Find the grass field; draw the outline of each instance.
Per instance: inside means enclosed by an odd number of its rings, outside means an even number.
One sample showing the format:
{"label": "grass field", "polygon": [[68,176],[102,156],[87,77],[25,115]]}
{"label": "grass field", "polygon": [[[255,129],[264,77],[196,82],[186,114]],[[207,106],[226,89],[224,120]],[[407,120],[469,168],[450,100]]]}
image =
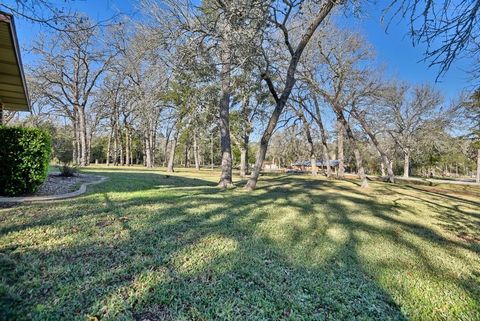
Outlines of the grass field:
{"label": "grass field", "polygon": [[356,181],[333,181],[305,176],[264,177],[253,194],[240,188],[221,191],[214,186],[219,173],[184,171],[168,177],[163,172],[132,169],[90,168],[89,172],[111,177],[107,182],[90,187],[86,195],[74,200],[0,208],[0,319],[5,320],[372,320],[480,320],[480,188],[470,187],[390,185],[374,181],[367,190],[360,189]]}

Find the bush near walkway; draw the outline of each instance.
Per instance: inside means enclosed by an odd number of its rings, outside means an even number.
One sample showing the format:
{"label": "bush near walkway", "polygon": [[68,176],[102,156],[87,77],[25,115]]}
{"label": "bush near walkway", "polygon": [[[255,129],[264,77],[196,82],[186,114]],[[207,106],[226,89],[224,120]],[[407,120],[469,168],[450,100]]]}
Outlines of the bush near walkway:
{"label": "bush near walkway", "polygon": [[51,138],[47,133],[39,129],[33,128],[11,127],[0,126],[0,195],[14,196],[34,192],[44,181],[48,173],[48,168],[51,151]]}

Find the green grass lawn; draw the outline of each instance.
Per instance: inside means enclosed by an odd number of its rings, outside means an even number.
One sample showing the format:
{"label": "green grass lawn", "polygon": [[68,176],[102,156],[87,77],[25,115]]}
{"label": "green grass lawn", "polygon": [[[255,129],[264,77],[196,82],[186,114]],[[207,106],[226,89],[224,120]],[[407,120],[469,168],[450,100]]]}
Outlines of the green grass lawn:
{"label": "green grass lawn", "polygon": [[90,187],[86,195],[74,200],[0,208],[0,320],[367,320],[480,320],[480,189],[430,187],[398,186],[375,182],[366,190],[360,189],[356,181],[333,181],[305,176],[264,177],[253,194],[240,188],[222,191],[214,186],[219,173],[186,171],[167,177],[162,172],[139,169],[110,169],[98,167],[87,171],[111,177],[107,182]]}

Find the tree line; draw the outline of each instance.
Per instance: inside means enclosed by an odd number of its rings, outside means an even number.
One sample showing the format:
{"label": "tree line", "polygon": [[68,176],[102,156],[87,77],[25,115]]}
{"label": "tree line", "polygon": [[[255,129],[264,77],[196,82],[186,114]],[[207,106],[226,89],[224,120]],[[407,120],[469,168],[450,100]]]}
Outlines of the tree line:
{"label": "tree line", "polygon": [[[448,101],[430,84],[413,85],[387,77],[376,61],[374,49],[360,33],[338,27],[334,18],[341,14],[353,15],[362,6],[360,2],[317,0],[262,1],[258,0],[205,0],[199,3],[188,0],[140,0],[141,18],[119,17],[110,24],[97,23],[82,13],[71,13],[63,24],[38,37],[31,46],[37,62],[29,68],[28,81],[35,113],[26,121],[49,127],[54,136],[54,153],[59,160],[85,166],[96,160],[114,165],[142,164],[147,167],[163,165],[171,173],[177,165],[202,167],[220,164],[219,187],[232,186],[232,169],[238,164],[241,176],[248,178],[245,188],[254,189],[266,158],[275,158],[285,165],[300,159],[310,159],[312,175],[318,175],[317,160],[322,159],[326,164],[325,176],[334,177],[329,160],[338,160],[337,177],[344,177],[346,168],[356,172],[364,187],[368,185],[367,174],[379,173],[392,183],[397,175],[437,175],[441,173],[471,174],[477,161],[477,181],[480,181],[479,110],[479,91],[460,93],[456,100]],[[453,20],[466,25],[463,39],[452,37],[450,48],[434,48],[434,41],[447,26],[438,26],[436,35],[429,24],[419,31],[413,29],[418,23],[412,21],[413,39],[429,43],[426,56],[444,72],[469,44],[477,29],[464,21]],[[412,2],[394,1],[386,9],[391,19],[415,13],[423,3],[425,16],[438,13],[428,2],[414,1],[419,6],[407,6]],[[475,7],[464,6],[463,10],[476,18]]]}

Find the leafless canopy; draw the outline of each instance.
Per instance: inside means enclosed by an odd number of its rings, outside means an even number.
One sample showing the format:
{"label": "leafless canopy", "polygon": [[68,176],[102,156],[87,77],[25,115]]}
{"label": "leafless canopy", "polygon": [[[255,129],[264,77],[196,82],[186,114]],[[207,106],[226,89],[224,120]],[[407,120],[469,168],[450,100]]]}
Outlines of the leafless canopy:
{"label": "leafless canopy", "polygon": [[475,57],[480,50],[478,39],[480,32],[478,21],[480,17],[480,0],[446,0],[442,1],[426,0],[393,0],[385,11],[385,17],[388,17],[390,24],[395,17],[400,16],[409,20],[410,26],[410,34],[415,44],[422,43],[426,45],[425,59],[430,61],[430,66],[439,66],[440,70],[438,77],[442,76],[451,67],[452,63],[458,59],[466,56]]}
{"label": "leafless canopy", "polygon": [[103,26],[110,25],[118,15],[115,15],[105,20],[96,22],[94,25],[81,24],[77,24],[78,16],[76,12],[71,10],[67,4],[73,0],[56,1],[46,0],[6,0],[0,2],[0,9],[9,12],[18,17],[21,17],[28,20],[48,27],[57,31],[72,32],[84,31],[88,29],[93,29],[99,26]]}

